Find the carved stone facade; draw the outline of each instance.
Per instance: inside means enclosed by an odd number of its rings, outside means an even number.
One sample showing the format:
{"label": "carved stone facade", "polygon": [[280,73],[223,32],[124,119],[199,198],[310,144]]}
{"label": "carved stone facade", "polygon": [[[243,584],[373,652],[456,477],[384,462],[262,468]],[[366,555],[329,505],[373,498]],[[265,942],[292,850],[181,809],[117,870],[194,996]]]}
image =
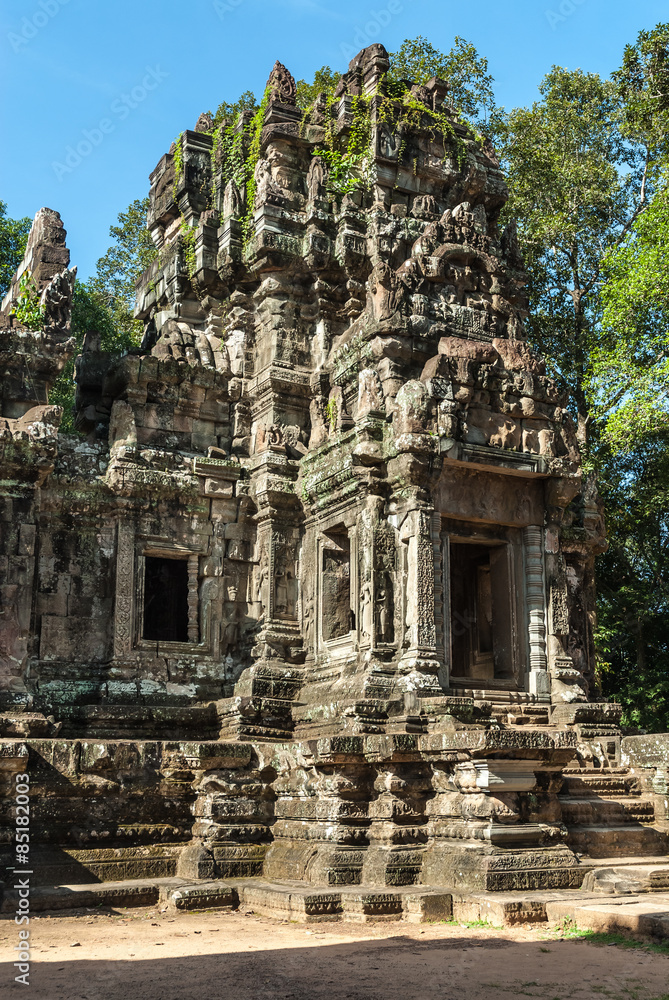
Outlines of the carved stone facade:
{"label": "carved stone facade", "polygon": [[[25,331],[12,318],[19,287],[16,280],[3,305],[0,353],[3,375],[0,439],[3,487],[0,562],[2,723],[8,737],[57,735],[69,748],[122,739],[159,741],[155,766],[183,772],[196,821],[186,847],[179,827],[179,870],[191,876],[242,873],[337,884],[458,881],[482,888],[574,886],[580,878],[561,818],[558,796],[562,771],[579,753],[619,761],[618,709],[596,702],[592,638],[594,557],[606,543],[593,484],[584,481],[567,398],[524,339],[524,276],[513,231],[498,227],[507,189],[496,159],[448,109],[440,80],[414,90],[416,100],[449,116],[453,137],[445,140],[427,114],[398,138],[390,127],[383,90],[388,54],[376,44],[355,57],[332,102],[318,101],[308,116],[296,105],[294,78],[278,62],[270,76],[252,184],[229,176],[211,120],[203,114],[152,172],[148,224],[160,254],[137,285],[137,314],[146,326],[142,346],[119,359],[104,354],[93,331],[76,360],[78,437],[57,434],[60,416],[47,391],[73,351],[68,313],[72,279],[60,218],[46,209],[37,214],[27,256],[47,310],[44,331]],[[366,184],[338,194],[320,150],[328,127],[344,138],[353,125],[353,99],[364,94],[372,131]]]}

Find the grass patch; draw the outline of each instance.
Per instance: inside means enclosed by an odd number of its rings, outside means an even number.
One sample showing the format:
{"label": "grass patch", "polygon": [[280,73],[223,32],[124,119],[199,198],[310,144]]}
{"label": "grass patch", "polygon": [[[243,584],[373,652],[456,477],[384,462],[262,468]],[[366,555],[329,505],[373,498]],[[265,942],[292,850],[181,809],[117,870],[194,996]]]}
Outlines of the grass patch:
{"label": "grass patch", "polygon": [[[599,932],[588,929],[580,929],[572,918],[566,917],[551,931],[552,937],[560,937],[564,939],[574,939],[586,941],[593,944],[603,946],[615,945],[623,948],[639,950],[669,956],[669,941],[657,943],[638,940],[623,933],[617,932]],[[669,1000],[669,994],[666,994],[654,1000]]]}

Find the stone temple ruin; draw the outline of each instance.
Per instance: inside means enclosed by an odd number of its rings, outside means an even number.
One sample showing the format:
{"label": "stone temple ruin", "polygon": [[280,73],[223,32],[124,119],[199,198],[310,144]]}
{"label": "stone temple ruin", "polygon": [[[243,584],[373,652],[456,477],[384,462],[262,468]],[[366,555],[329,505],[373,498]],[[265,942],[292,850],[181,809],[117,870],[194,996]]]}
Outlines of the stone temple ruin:
{"label": "stone temple ruin", "polygon": [[[297,107],[295,81],[279,62],[272,71],[255,133],[249,111],[222,137],[206,114],[163,156],[152,173],[148,225],[160,255],[138,282],[136,313],[146,329],[141,347],[119,357],[103,351],[93,330],[76,360],[76,436],[58,433],[61,410],[49,404],[49,389],[74,351],[69,315],[74,276],[59,214],[44,208],[36,216],[24,262],[1,308],[0,761],[9,788],[16,771],[31,775],[33,867],[44,885],[145,880],[123,891],[144,900],[150,880],[167,880],[181,902],[245,898],[305,916],[435,915],[465,892],[619,887],[630,872],[645,888],[669,885],[667,788],[668,736],[621,737],[619,706],[598,701],[592,636],[594,558],[606,545],[596,491],[584,480],[566,395],[525,341],[524,273],[513,229],[497,225],[508,192],[493,149],[457,118],[441,80],[407,88],[410,121],[385,83],[387,52],[375,44],[354,58],[332,101],[322,95],[307,113]],[[329,136],[344,142],[364,106],[372,132],[365,184],[336,185],[333,158],[320,154]],[[40,292],[44,321],[36,332],[17,322],[18,278],[27,268]],[[254,159],[245,186],[228,169],[229,146]],[[5,861],[12,861],[11,799],[4,799]]]}

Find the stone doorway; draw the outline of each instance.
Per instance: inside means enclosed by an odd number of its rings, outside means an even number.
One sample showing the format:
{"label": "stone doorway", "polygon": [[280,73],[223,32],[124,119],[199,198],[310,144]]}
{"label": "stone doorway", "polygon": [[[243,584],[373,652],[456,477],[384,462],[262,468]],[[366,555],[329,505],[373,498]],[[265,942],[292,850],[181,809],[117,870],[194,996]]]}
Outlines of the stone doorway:
{"label": "stone doorway", "polygon": [[451,540],[450,546],[450,603],[451,675],[453,679],[462,678],[474,679],[485,682],[495,680],[514,680],[513,661],[513,613],[508,546],[503,542],[492,545]]}

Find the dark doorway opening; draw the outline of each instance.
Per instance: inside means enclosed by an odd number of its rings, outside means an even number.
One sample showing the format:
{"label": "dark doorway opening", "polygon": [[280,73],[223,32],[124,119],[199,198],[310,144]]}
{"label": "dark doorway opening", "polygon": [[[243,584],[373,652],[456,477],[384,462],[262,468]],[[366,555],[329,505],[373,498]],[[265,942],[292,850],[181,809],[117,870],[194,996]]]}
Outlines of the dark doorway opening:
{"label": "dark doorway opening", "polygon": [[167,642],[188,642],[188,565],[186,560],[146,556],[145,561],[143,639]]}
{"label": "dark doorway opening", "polygon": [[451,541],[450,548],[451,676],[482,680],[513,679],[513,600],[507,544],[492,545],[463,543]]}

